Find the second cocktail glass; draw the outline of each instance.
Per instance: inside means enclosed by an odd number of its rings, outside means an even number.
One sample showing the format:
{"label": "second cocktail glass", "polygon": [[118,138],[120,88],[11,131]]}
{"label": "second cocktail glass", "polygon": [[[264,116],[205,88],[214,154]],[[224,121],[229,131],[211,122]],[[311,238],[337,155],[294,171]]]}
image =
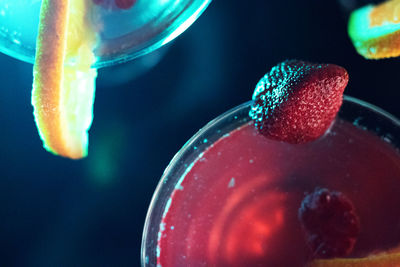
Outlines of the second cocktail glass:
{"label": "second cocktail glass", "polygon": [[[347,257],[366,257],[372,253],[385,252],[400,246],[399,231],[400,215],[392,209],[400,204],[400,156],[398,151],[400,144],[400,122],[391,115],[368,103],[346,96],[337,118],[328,132],[318,140],[305,144],[296,145],[270,140],[259,134],[248,116],[251,102],[243,104],[212,121],[191,138],[173,159],[165,171],[152,199],[145,225],[142,246],[142,266],[303,266],[318,258],[330,258],[335,251],[331,246],[335,245],[349,253]],[[354,235],[332,244],[317,235],[312,236],[304,230],[304,207],[311,198],[322,195],[341,196],[351,212],[356,217]],[[334,227],[341,223],[329,221]]]}
{"label": "second cocktail glass", "polygon": [[[212,0],[181,0],[177,1],[167,0],[137,0],[131,8],[125,10],[119,9],[114,4],[94,5],[89,12],[88,16],[95,28],[100,39],[95,55],[98,59],[94,66],[97,68],[111,65],[127,61],[152,51],[171,41],[185,30],[199,17]],[[23,61],[33,63],[35,54],[37,33],[41,0],[5,0],[0,2],[0,51]],[[114,1],[108,0],[105,3]]]}

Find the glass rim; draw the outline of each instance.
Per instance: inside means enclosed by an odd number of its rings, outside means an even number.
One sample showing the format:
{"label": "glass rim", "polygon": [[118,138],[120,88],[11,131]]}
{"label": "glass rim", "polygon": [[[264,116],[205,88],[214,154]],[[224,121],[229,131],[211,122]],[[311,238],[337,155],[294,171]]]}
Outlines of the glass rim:
{"label": "glass rim", "polygon": [[[99,68],[111,66],[118,64],[127,62],[136,58],[143,56],[152,52],[160,48],[174,40],[184,32],[200,17],[210,4],[212,0],[203,0],[203,3],[194,10],[191,15],[184,18],[178,27],[169,27],[165,28],[161,34],[149,42],[149,44],[144,48],[136,51],[126,56],[119,56],[113,59],[107,59],[103,61],[96,62],[91,68]],[[175,23],[171,23],[172,26]]]}
{"label": "glass rim", "polygon": [[[202,3],[193,10],[189,8],[181,14],[188,14],[182,18],[179,18],[181,23],[178,23],[178,27],[174,27],[175,23],[172,23],[162,31],[162,33],[153,37],[142,45],[142,48],[137,48],[125,55],[119,55],[119,56],[101,59],[101,55],[99,58],[91,67],[97,69],[112,66],[130,61],[134,59],[148,54],[169,43],[178,37],[198,19],[208,7],[212,0],[202,0]],[[15,52],[14,47],[19,46],[13,43],[11,43],[6,46],[0,45],[0,53],[29,64],[34,64],[36,49],[34,46],[32,54]]]}
{"label": "glass rim", "polygon": [[[148,234],[150,229],[151,217],[155,208],[157,200],[170,172],[183,156],[194,144],[199,138],[217,124],[236,113],[249,107],[253,103],[253,99],[239,105],[223,113],[212,120],[194,134],[179,150],[174,156],[167,166],[162,175],[152,196],[145,219],[145,222],[142,235],[141,250],[141,266],[145,266],[147,249],[146,246]],[[345,95],[343,97],[343,103],[353,103],[384,117],[393,123],[395,127],[400,128],[400,120],[396,117],[388,112],[374,105],[367,102],[351,96]]]}

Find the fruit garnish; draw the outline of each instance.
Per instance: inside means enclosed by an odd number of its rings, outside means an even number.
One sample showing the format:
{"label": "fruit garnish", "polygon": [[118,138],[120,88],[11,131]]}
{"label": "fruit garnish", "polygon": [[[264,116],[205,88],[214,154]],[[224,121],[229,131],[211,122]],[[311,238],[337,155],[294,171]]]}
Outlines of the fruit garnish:
{"label": "fruit garnish", "polygon": [[45,148],[52,153],[75,159],[81,158],[87,155],[88,138],[87,133],[92,121],[92,112],[97,70],[90,67],[96,60],[93,50],[97,43],[96,36],[86,16],[92,3],[88,0],[43,0],[41,10],[35,62],[33,71],[34,77],[32,96],[32,103],[37,127]]}
{"label": "fruit garnish", "polygon": [[137,0],[92,0],[94,4],[102,6],[108,9],[112,9],[116,7],[116,8],[125,10],[129,9],[135,4]]}
{"label": "fruit garnish", "polygon": [[130,8],[135,4],[136,0],[115,0],[115,2],[116,6],[120,8],[121,9],[128,9]]}
{"label": "fruit garnish", "polygon": [[306,266],[309,267],[400,267],[400,252],[384,252],[381,253],[362,258],[338,258],[326,260],[315,260]]}
{"label": "fruit garnish", "polygon": [[400,0],[390,0],[375,6],[369,5],[360,8],[352,12],[349,20],[348,31],[350,37],[358,53],[368,59],[379,59],[383,58],[396,57],[400,55]]}
{"label": "fruit garnish", "polygon": [[305,196],[299,209],[298,216],[305,233],[307,242],[312,252],[313,258],[330,258],[348,256],[352,251],[360,230],[360,222],[352,203],[343,193],[322,188],[316,188],[315,191]]}
{"label": "fruit garnish", "polygon": [[348,75],[345,69],[339,66],[331,64],[314,64],[302,61],[295,60],[291,60],[280,63],[272,68],[258,83],[252,97],[253,101],[250,114],[259,132],[267,137],[277,140],[296,144],[309,142],[316,139],[325,133],[331,124],[337,113],[342,103],[343,93],[348,81]]}

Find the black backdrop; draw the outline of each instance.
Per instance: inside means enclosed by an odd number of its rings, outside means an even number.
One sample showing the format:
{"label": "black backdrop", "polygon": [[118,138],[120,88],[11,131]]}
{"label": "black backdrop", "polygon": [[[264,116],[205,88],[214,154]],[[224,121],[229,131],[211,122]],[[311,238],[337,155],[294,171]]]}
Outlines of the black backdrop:
{"label": "black backdrop", "polygon": [[[334,63],[344,66],[349,72],[350,80],[346,93],[377,105],[400,117],[399,94],[399,59],[368,61],[357,55],[348,38],[346,30],[346,13],[335,0],[313,0],[301,1],[291,0],[265,1],[215,0],[197,22],[168,47],[135,62],[112,68],[101,69],[97,87],[93,125],[90,134],[89,158],[77,162],[53,156],[43,150],[33,120],[30,94],[32,79],[32,66],[0,54],[1,84],[0,96],[0,265],[17,266],[138,266],[142,231],[145,216],[152,194],[163,171],[173,156],[196,131],[217,115],[249,99],[259,78],[275,64],[285,59],[295,58],[324,63]],[[341,0],[346,5],[353,5],[354,1]]]}

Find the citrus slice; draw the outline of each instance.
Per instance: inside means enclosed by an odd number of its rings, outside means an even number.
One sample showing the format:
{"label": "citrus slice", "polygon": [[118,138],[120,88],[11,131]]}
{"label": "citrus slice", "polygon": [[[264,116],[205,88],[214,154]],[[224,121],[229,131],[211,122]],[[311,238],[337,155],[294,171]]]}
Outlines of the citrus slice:
{"label": "citrus slice", "polygon": [[90,67],[96,60],[93,50],[96,45],[96,35],[87,19],[86,13],[92,3],[88,0],[42,0],[36,55],[33,73],[34,77],[32,96],[32,102],[36,124],[45,149],[55,154],[75,159],[87,156],[88,138],[88,133],[92,120],[95,85],[97,70]]}
{"label": "citrus slice", "polygon": [[307,267],[400,267],[400,254],[398,251],[396,252],[381,253],[363,258],[341,258],[321,260],[315,260]]}
{"label": "citrus slice", "polygon": [[369,5],[356,10],[352,13],[349,20],[348,29],[349,35],[358,53],[368,59],[379,59],[400,56],[400,0],[390,0],[375,6]]}

